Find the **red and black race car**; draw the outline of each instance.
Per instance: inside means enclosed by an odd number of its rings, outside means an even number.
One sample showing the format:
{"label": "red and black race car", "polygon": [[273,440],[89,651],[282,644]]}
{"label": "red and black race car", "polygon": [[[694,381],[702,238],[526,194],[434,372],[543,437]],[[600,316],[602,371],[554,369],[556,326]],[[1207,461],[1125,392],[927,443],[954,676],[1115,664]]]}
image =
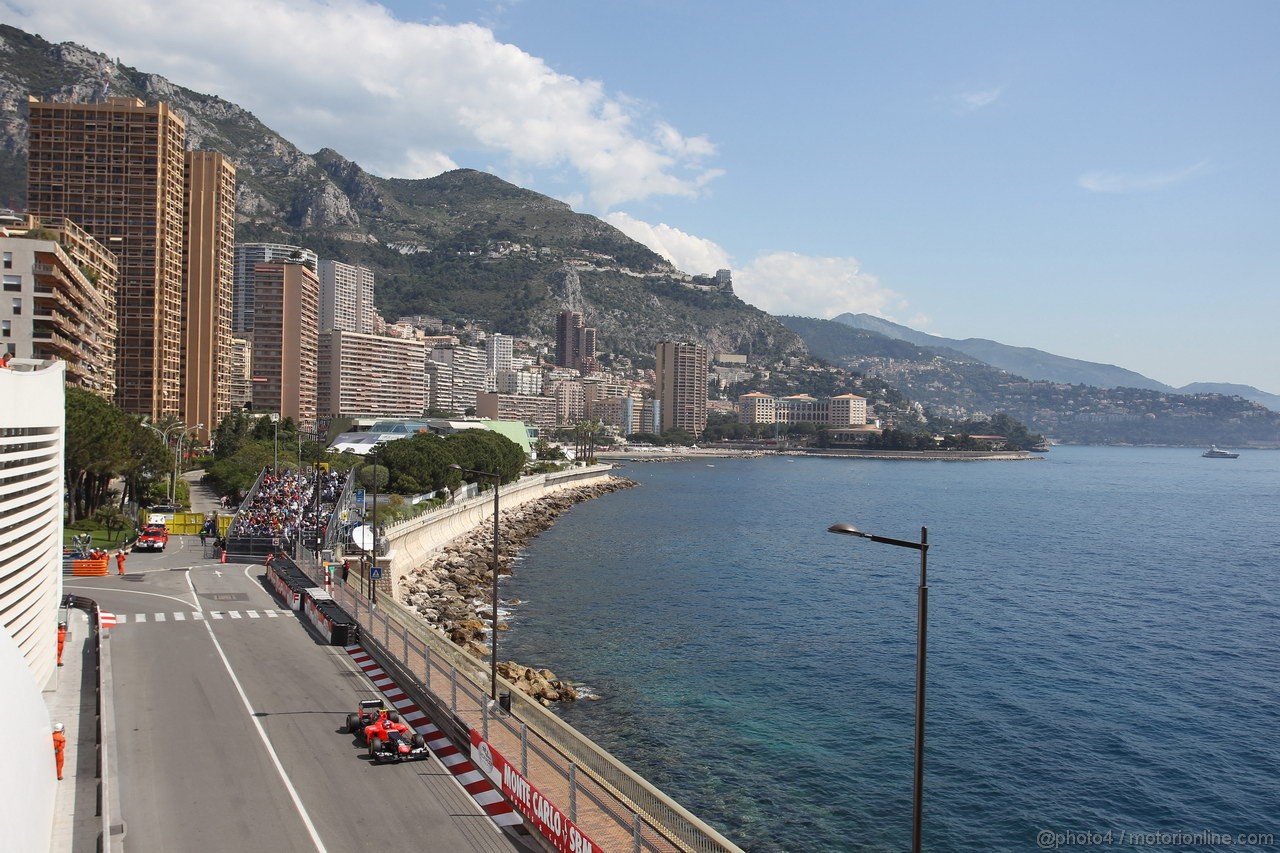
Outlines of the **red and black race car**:
{"label": "red and black race car", "polygon": [[393,762],[426,758],[429,753],[423,736],[410,732],[410,726],[400,721],[398,713],[385,707],[380,699],[360,700],[357,712],[347,715],[347,731],[366,743],[370,759],[376,763]]}
{"label": "red and black race car", "polygon": [[364,733],[369,757],[374,763],[395,762],[418,759],[425,759],[429,754],[423,735],[410,732],[409,726],[403,722],[393,721],[389,713],[384,713],[372,724],[366,727]]}

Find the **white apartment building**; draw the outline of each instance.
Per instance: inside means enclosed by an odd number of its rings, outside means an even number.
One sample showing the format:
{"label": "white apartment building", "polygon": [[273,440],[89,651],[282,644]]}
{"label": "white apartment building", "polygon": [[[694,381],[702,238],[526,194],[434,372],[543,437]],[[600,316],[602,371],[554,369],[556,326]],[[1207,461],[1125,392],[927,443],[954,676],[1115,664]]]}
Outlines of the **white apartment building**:
{"label": "white apartment building", "polygon": [[8,368],[0,368],[0,394],[7,401],[21,401],[21,405],[6,405],[0,413],[0,467],[5,471],[0,480],[0,511],[5,521],[0,533],[0,560],[4,581],[0,586],[0,626],[17,645],[36,685],[43,688],[55,674],[58,609],[62,594],[62,557],[65,433],[65,362],[15,358]]}
{"label": "white apartment building", "polygon": [[542,394],[544,385],[542,373],[534,370],[523,370],[510,369],[498,371],[495,377],[495,391],[500,394],[538,396]]}
{"label": "white apartment building", "polygon": [[426,351],[422,342],[336,330],[320,332],[318,374],[319,412],[322,417],[393,416],[419,416],[425,412],[428,404],[427,376],[423,368]]}
{"label": "white apartment building", "polygon": [[374,284],[375,280],[373,271],[367,267],[343,263],[335,260],[322,260],[319,265],[319,274],[321,293],[320,312],[320,331],[335,330],[370,335],[375,334]]}
{"label": "white apartment building", "polygon": [[479,348],[459,345],[451,347],[438,347],[431,349],[426,368],[431,377],[431,408],[462,413],[475,407],[477,394],[485,391],[485,351]]}
{"label": "white apartment building", "polygon": [[504,370],[511,370],[513,364],[514,340],[510,335],[493,334],[486,340],[486,369],[494,373]]}

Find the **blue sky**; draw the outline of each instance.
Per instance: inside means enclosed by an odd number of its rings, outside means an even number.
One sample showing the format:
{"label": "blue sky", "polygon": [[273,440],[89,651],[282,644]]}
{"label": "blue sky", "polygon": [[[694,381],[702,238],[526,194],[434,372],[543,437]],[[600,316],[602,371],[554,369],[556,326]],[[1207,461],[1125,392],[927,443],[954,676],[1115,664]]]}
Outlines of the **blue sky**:
{"label": "blue sky", "polygon": [[198,0],[63,0],[57,4],[0,0],[3,20],[54,41],[70,40],[246,107],[309,153],[330,146],[379,175],[423,178],[457,166],[481,169],[603,217],[694,273],[730,267],[740,296],[767,311],[822,317],[861,310],[943,336],[983,338],[1126,367],[1175,386],[1195,381],[1238,381],[1280,394],[1280,227],[1280,4],[1269,2],[795,2],[692,0],[326,3],[309,0],[224,0],[215,7]]}

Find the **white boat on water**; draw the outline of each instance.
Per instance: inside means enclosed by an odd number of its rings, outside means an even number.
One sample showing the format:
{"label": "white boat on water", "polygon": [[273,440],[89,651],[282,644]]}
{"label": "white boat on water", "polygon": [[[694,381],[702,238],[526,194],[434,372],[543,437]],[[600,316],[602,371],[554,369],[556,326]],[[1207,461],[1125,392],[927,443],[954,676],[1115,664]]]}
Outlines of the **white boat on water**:
{"label": "white boat on water", "polygon": [[1229,458],[1233,459],[1239,457],[1239,453],[1225,450],[1218,449],[1215,445],[1211,445],[1209,449],[1202,454],[1202,457],[1209,458]]}

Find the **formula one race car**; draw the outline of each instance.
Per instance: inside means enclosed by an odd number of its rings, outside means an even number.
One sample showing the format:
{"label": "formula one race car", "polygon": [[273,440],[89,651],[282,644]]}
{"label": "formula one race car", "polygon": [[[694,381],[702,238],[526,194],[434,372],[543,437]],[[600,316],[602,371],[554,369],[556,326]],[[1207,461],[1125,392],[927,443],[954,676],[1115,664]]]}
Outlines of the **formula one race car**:
{"label": "formula one race car", "polygon": [[383,712],[374,723],[366,727],[364,734],[368,747],[368,754],[373,763],[395,762],[418,759],[425,759],[429,754],[423,735],[410,733],[408,724],[392,720],[390,712]]}
{"label": "formula one race car", "polygon": [[386,707],[381,699],[365,699],[360,701],[356,713],[348,714],[346,720],[346,730],[359,738],[364,739],[365,729],[376,721],[383,712],[387,712],[392,722],[399,722],[398,714]]}

